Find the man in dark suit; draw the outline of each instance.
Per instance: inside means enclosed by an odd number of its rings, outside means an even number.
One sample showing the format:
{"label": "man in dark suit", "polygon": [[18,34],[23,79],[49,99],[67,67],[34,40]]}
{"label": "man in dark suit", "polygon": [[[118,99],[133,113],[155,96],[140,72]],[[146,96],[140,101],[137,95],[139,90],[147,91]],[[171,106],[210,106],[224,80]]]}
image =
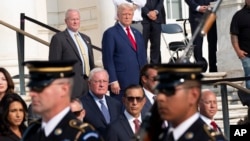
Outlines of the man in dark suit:
{"label": "man in dark suit", "polygon": [[161,12],[164,12],[163,5],[163,0],[147,0],[146,4],[145,5],[142,9],[142,15],[143,19],[142,23],[143,27],[143,35],[146,48],[147,50],[148,42],[149,40],[151,44],[150,47],[150,63],[156,64],[161,63],[160,41],[161,39],[161,24],[164,23],[163,19],[164,19],[163,15],[165,14]]}
{"label": "man in dark suit", "polygon": [[118,6],[117,9],[118,22],[112,27],[106,30],[103,35],[102,42],[102,52],[103,62],[104,68],[108,71],[109,75],[110,88],[111,92],[111,97],[116,97],[122,104],[122,96],[124,92],[125,88],[132,84],[139,84],[140,70],[147,62],[147,57],[143,38],[141,33],[137,30],[130,26],[132,22],[133,14],[134,10],[132,5],[127,3],[123,3]]}
{"label": "man in dark suit", "polygon": [[201,118],[198,111],[198,106],[199,100],[201,93],[201,85],[200,81],[202,77],[202,65],[198,64],[164,64],[158,66],[158,72],[157,81],[159,82],[156,87],[157,92],[158,91],[156,99],[159,113],[161,118],[168,121],[169,125],[168,129],[165,133],[167,140],[168,141],[172,139],[172,140],[183,141],[207,141],[217,139],[221,140],[226,140],[223,134],[217,133],[206,125],[206,124]]}
{"label": "man in dark suit", "polygon": [[86,115],[84,119],[84,121],[85,121],[93,125],[100,133],[103,137],[106,135],[106,129],[109,123],[117,119],[120,114],[122,110],[122,103],[111,97],[106,95],[108,91],[109,79],[109,77],[107,71],[101,68],[93,68],[90,73],[88,82],[89,86],[89,93],[83,96],[81,100],[86,111]]}
{"label": "man in dark suit", "polygon": [[144,92],[146,96],[146,102],[142,110],[142,114],[144,115],[148,112],[149,112],[151,108],[155,101],[156,96],[154,92],[154,86],[156,85],[156,81],[154,80],[157,75],[157,71],[155,65],[151,64],[146,64],[141,70],[140,77],[140,81],[143,88]]}
{"label": "man in dark suit", "polygon": [[[87,79],[89,71],[93,68],[94,68],[94,60],[92,46],[90,38],[86,35],[79,32],[80,24],[80,14],[78,10],[74,9],[68,9],[65,15],[65,22],[67,26],[67,29],[54,35],[52,38],[50,45],[49,52],[49,60],[74,60],[78,61],[74,64],[74,70],[75,74],[74,79],[74,83],[72,96],[73,98],[77,97],[79,98],[83,95],[87,93],[88,91]],[[79,43],[78,43],[77,39],[79,39]]]}
{"label": "man in dark suit", "polygon": [[[204,14],[210,8],[210,2],[213,2],[217,0],[185,0],[189,7],[189,20],[191,27],[191,31],[193,35],[200,22]],[[217,72],[217,59],[216,55],[217,49],[217,31],[216,22],[214,22],[209,31],[207,35],[208,46],[208,50],[209,68],[209,72]],[[202,35],[198,34],[193,43],[194,47],[194,56],[196,61],[198,62],[202,62],[206,61],[204,60],[202,51],[203,39]]]}
{"label": "man in dark suit", "polygon": [[29,87],[29,94],[31,98],[32,102],[32,110],[41,116],[41,120],[33,121],[28,127],[23,135],[22,141],[60,141],[64,140],[87,141],[101,141],[101,137],[95,130],[92,125],[87,123],[83,123],[79,120],[76,117],[70,110],[70,105],[71,93],[73,82],[73,74],[74,76],[73,67],[74,61],[29,61],[24,63],[28,67],[30,76],[30,80],[27,86]]}
{"label": "man in dark suit", "polygon": [[205,123],[216,131],[222,132],[220,127],[215,123],[214,117],[216,114],[218,110],[216,94],[212,91],[208,89],[203,89],[202,92],[201,97],[199,103],[199,109],[201,116],[201,117]]}
{"label": "man in dark suit", "polygon": [[141,111],[146,101],[144,93],[142,87],[139,85],[131,85],[127,87],[123,96],[123,103],[125,107],[125,109],[124,113],[120,115],[120,116],[117,120],[110,124],[108,128],[108,132],[106,138],[107,141],[130,141],[139,130],[139,127],[142,121],[142,116]]}

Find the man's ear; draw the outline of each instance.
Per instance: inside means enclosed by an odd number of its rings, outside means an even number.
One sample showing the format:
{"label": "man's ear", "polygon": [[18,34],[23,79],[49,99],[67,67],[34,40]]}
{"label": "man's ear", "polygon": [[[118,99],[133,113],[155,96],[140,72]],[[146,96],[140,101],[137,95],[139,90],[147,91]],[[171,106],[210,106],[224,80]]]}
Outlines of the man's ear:
{"label": "man's ear", "polygon": [[194,87],[192,88],[190,88],[189,91],[190,91],[189,96],[190,99],[188,100],[190,100],[192,104],[198,104],[200,98],[200,94],[201,92],[200,88]]}

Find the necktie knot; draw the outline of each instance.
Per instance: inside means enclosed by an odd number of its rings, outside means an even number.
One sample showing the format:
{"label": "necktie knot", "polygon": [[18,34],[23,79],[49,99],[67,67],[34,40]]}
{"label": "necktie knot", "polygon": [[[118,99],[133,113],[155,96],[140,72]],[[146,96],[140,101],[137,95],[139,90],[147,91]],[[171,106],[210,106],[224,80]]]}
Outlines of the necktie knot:
{"label": "necktie knot", "polygon": [[135,133],[138,133],[140,126],[140,122],[136,117],[133,121],[135,125]]}
{"label": "necktie knot", "polygon": [[211,123],[210,123],[215,131],[217,131],[218,127],[216,123],[214,122],[216,121],[211,121]]}

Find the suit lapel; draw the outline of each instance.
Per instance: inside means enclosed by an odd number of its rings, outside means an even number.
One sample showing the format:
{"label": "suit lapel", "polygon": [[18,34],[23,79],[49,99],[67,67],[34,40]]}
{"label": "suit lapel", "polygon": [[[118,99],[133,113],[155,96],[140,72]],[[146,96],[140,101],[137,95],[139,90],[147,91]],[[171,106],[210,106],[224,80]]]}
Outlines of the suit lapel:
{"label": "suit lapel", "polygon": [[69,46],[72,47],[72,48],[76,54],[79,58],[81,61],[81,58],[79,52],[75,43],[68,32],[67,29],[64,31],[66,38],[67,42],[71,45]]}
{"label": "suit lapel", "polygon": [[111,99],[106,96],[105,97],[107,103],[108,107],[108,108],[110,115],[110,122],[114,120],[113,118],[118,116],[114,115],[114,114],[116,111],[115,105],[112,105],[112,103]]}
{"label": "suit lapel", "polygon": [[[91,93],[88,93],[88,98],[87,96],[88,100],[87,100],[90,106],[91,107],[92,107],[92,110],[95,111],[94,113],[98,114],[97,117],[101,117],[101,121],[105,124],[107,124],[105,119],[101,111],[98,106],[94,100],[94,98],[89,94]],[[92,104],[93,105],[95,106],[93,108]]]}
{"label": "suit lapel", "polygon": [[[128,38],[127,34],[126,33],[119,23],[118,23],[115,25],[118,30],[119,34],[121,34],[121,37],[126,41],[124,42],[128,43],[131,49],[134,50],[133,47],[133,46],[129,39]],[[132,32],[134,33],[133,30]],[[135,35],[134,34],[134,36],[135,36]],[[136,42],[136,39],[135,40]]]}
{"label": "suit lapel", "polygon": [[134,135],[133,130],[132,130],[130,125],[129,124],[128,120],[123,113],[120,117],[121,121],[121,123],[129,137],[132,137]]}

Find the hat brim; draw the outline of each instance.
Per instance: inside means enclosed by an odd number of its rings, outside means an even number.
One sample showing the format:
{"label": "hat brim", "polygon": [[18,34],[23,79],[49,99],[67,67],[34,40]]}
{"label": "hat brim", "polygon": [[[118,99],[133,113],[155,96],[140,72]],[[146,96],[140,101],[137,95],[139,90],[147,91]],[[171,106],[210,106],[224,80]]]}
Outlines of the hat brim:
{"label": "hat brim", "polygon": [[27,87],[32,87],[30,88],[35,87],[46,87],[52,83],[55,79],[51,78],[53,79],[42,80],[38,81],[39,80],[34,80],[32,79],[28,82]]}

